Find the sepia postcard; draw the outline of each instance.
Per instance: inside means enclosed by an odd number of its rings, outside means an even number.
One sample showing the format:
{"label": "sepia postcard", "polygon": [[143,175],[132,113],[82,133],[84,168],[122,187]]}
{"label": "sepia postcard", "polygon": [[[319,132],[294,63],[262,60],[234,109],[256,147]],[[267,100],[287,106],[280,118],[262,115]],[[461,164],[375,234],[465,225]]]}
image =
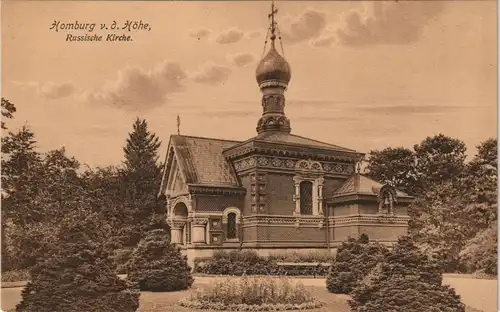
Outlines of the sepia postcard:
{"label": "sepia postcard", "polygon": [[497,19],[498,1],[391,0],[385,1],[12,1],[1,1],[1,102],[2,106],[1,177],[1,311],[25,312],[311,311],[366,312],[498,312],[498,266]]}

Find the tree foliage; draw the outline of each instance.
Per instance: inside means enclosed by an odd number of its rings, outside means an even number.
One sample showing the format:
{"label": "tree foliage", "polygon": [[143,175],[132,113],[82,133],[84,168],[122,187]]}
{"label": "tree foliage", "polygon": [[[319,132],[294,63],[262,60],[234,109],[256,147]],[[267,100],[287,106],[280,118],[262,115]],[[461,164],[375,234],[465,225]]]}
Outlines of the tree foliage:
{"label": "tree foliage", "polygon": [[191,275],[191,269],[187,263],[187,257],[182,255],[179,248],[170,242],[169,234],[165,231],[161,229],[156,229],[147,233],[134,251],[128,265],[128,279],[132,282],[138,285],[141,290],[150,291],[174,291],[188,289],[194,281]]}
{"label": "tree foliage", "polygon": [[31,280],[22,293],[22,301],[16,306],[16,311],[23,312],[50,312],[54,311],[67,312],[73,311],[102,312],[133,312],[137,310],[139,305],[139,293],[130,288],[127,283],[116,275],[114,266],[102,244],[96,243],[98,237],[102,235],[102,221],[97,214],[89,213],[91,207],[86,207],[88,203],[84,202],[70,204],[73,209],[56,229],[55,238],[49,252],[31,269]]}
{"label": "tree foliage", "polygon": [[[2,117],[8,119],[12,119],[14,116],[14,114],[17,110],[14,104],[12,103],[8,100],[2,97],[1,100],[1,113]],[[1,129],[5,130],[6,129],[7,129],[6,125],[4,121],[1,121]]]}
{"label": "tree foliage", "polygon": [[429,311],[465,312],[465,306],[460,302],[460,298],[450,286],[442,286],[442,271],[438,262],[421,253],[408,237],[402,237],[394,247],[384,258],[366,277],[360,285],[352,293],[352,300],[348,301],[352,310],[361,312],[390,311],[406,311],[410,312]]}
{"label": "tree foliage", "polygon": [[149,131],[146,120],[137,119],[133,125],[133,129],[126,141],[126,145],[123,150],[125,158],[124,167],[120,172],[120,178],[123,182],[125,192],[123,208],[128,215],[128,219],[119,234],[119,239],[124,246],[136,246],[140,239],[152,228],[167,228],[165,223],[161,222],[163,214],[163,208],[162,203],[157,200],[157,191],[161,181],[161,166],[158,165],[158,150],[161,144],[157,136]]}
{"label": "tree foliage", "polygon": [[122,167],[90,168],[82,172],[79,162],[75,158],[67,156],[65,149],[52,150],[44,154],[37,152],[35,134],[26,126],[2,137],[2,254],[4,260],[12,256],[12,261],[4,261],[3,267],[9,262],[14,264],[14,270],[32,267],[49,247],[54,235],[54,230],[72,209],[75,202],[88,201],[89,213],[97,213],[105,220],[106,236],[101,238],[110,249],[136,246],[143,234],[152,228],[168,229],[164,221],[163,212],[164,203],[157,200],[156,195],[161,177],[161,168],[157,164],[157,151],[160,145],[158,138],[148,130],[146,120],[137,120],[134,125],[134,131],[130,134],[125,147],[125,163]]}
{"label": "tree foliage", "polygon": [[359,283],[381,259],[387,251],[385,247],[379,244],[369,242],[369,237],[362,233],[357,239],[353,238],[349,238],[343,242],[337,251],[336,258],[327,277],[326,282],[327,289],[333,293],[340,293],[347,294],[357,287]]}
{"label": "tree foliage", "polygon": [[466,147],[464,142],[458,139],[448,137],[442,134],[424,139],[421,143],[414,146],[415,153],[417,161],[416,165],[416,169],[425,188],[431,186],[447,182],[456,178],[461,174],[465,167],[466,151]]}
{"label": "tree foliage", "polygon": [[390,148],[380,151],[372,151],[367,167],[368,175],[377,180],[391,183],[397,188],[415,196],[415,201],[409,208],[410,220],[410,232],[417,243],[422,249],[439,257],[443,262],[447,271],[452,272],[466,270],[462,261],[465,257],[462,252],[466,247],[469,251],[468,245],[477,246],[477,240],[473,241],[475,237],[480,240],[480,234],[497,220],[497,158],[498,148],[496,139],[489,139],[481,143],[477,148],[477,153],[470,162],[466,163],[466,145],[460,140],[440,134],[425,139],[414,147],[414,151],[402,148]]}
{"label": "tree foliage", "polygon": [[366,168],[368,176],[373,179],[382,183],[387,183],[402,191],[413,194],[418,182],[418,178],[415,165],[416,163],[415,153],[409,149],[401,147],[396,148],[387,148],[383,150],[374,150],[370,151],[370,155],[367,167]]}
{"label": "tree foliage", "polygon": [[469,271],[483,273],[489,275],[497,275],[498,255],[498,224],[496,220],[488,228],[477,233],[477,235],[467,242],[465,248],[460,252],[461,259],[467,267]]}

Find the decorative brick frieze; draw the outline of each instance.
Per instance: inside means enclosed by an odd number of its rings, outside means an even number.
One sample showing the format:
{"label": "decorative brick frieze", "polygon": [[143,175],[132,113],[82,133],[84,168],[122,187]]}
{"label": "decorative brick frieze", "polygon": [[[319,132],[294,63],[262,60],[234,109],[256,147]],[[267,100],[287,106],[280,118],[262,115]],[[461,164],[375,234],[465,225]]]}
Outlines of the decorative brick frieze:
{"label": "decorative brick frieze", "polygon": [[336,163],[334,162],[314,161],[309,163],[301,160],[281,157],[259,156],[252,156],[234,162],[235,171],[240,172],[257,167],[273,169],[277,169],[294,170],[298,164],[300,165],[299,170],[302,169],[320,171],[326,174],[330,173],[332,174],[349,175],[353,174],[355,169],[353,164]]}
{"label": "decorative brick frieze", "polygon": [[[252,216],[247,216],[243,217],[243,227],[264,226],[270,226],[311,227],[324,228],[326,225],[326,221],[324,217],[318,216],[288,216],[282,215],[278,216],[268,215],[256,215]],[[382,215],[351,215],[353,216],[331,217],[328,218],[328,223],[329,227],[343,226],[348,225],[384,225],[407,226],[410,218],[406,216],[394,216],[390,215],[386,216]]]}
{"label": "decorative brick frieze", "polygon": [[247,192],[244,188],[234,187],[225,187],[213,186],[207,187],[209,186],[195,185],[192,184],[187,186],[190,193],[195,194],[219,195],[243,195]]}
{"label": "decorative brick frieze", "polygon": [[193,226],[205,226],[208,222],[208,218],[202,218],[196,217],[192,219],[191,222]]}
{"label": "decorative brick frieze", "polygon": [[280,215],[282,216],[264,215],[258,215],[252,216],[243,217],[243,227],[257,226],[295,226],[298,224],[301,226],[309,226],[317,227],[319,223],[324,223],[323,218],[319,216],[288,216]]}
{"label": "decorative brick frieze", "polygon": [[386,224],[390,224],[402,226],[408,226],[409,219],[411,218],[407,216],[387,215],[350,215],[352,216],[330,217],[328,219],[329,225],[334,227],[338,225],[359,225]]}
{"label": "decorative brick frieze", "polygon": [[169,220],[168,219],[167,224],[173,229],[181,229],[186,225],[187,221],[188,220],[182,219],[184,220],[177,220],[173,219]]}
{"label": "decorative brick frieze", "polygon": [[228,159],[237,159],[250,154],[260,154],[268,156],[272,156],[298,158],[311,158],[320,159],[325,161],[338,162],[336,161],[348,163],[354,165],[363,154],[355,152],[347,152],[336,150],[291,145],[283,147],[282,144],[278,144],[271,142],[260,141],[256,138],[254,141],[248,142],[235,147],[233,147],[224,151],[224,156]]}

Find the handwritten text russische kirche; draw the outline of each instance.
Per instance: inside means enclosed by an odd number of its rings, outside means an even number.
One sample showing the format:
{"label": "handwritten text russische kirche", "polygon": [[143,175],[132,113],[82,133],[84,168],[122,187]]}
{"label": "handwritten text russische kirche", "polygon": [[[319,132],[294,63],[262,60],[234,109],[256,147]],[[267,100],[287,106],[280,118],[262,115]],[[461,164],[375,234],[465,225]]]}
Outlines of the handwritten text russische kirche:
{"label": "handwritten text russische kirche", "polygon": [[[62,31],[67,32],[66,40],[71,42],[76,41],[132,41],[132,37],[122,32],[143,31],[150,31],[152,27],[148,24],[141,21],[130,21],[128,20],[122,24],[120,24],[114,21],[110,24],[102,23],[98,25],[97,23],[79,22],[77,21],[69,23],[64,23],[60,21],[54,21],[49,29],[58,32]],[[114,32],[102,34],[92,33],[96,30],[106,31],[110,30]],[[116,33],[120,31],[123,33]]]}

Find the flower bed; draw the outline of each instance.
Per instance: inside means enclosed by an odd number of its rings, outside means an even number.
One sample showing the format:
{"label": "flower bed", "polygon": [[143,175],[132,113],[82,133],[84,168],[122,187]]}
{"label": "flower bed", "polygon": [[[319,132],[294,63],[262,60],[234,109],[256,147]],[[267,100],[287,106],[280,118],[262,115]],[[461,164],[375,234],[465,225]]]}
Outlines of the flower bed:
{"label": "flower bed", "polygon": [[236,279],[229,278],[215,283],[208,288],[202,291],[197,291],[190,296],[185,298],[180,301],[180,305],[185,307],[203,309],[237,311],[273,311],[296,310],[313,309],[323,306],[323,303],[317,300],[306,290],[303,284],[299,283],[293,283],[288,279],[284,277],[253,277],[243,276],[242,278]]}

